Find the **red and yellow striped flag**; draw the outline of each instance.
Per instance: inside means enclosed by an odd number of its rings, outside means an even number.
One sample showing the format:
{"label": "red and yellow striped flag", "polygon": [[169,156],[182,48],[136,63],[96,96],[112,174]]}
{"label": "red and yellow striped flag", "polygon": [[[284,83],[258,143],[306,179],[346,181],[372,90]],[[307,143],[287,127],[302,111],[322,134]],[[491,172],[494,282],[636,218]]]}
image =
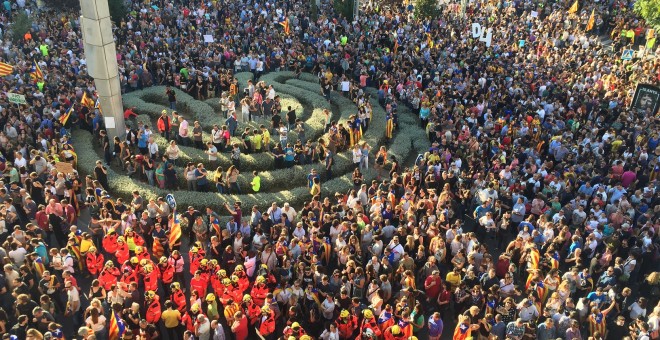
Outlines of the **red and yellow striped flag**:
{"label": "red and yellow striped flag", "polygon": [[153,255],[159,258],[164,255],[164,253],[165,251],[163,246],[162,243],[157,240],[154,240],[152,248]]}
{"label": "red and yellow striped flag", "polygon": [[288,18],[283,21],[279,23],[284,29],[284,33],[287,35],[291,34],[290,33],[290,25],[289,20]]}
{"label": "red and yellow striped flag", "polygon": [[182,234],[180,223],[178,216],[174,212],[174,216],[172,225],[170,229],[169,240],[169,244],[171,248],[180,238]]}
{"label": "red and yellow striped flag", "polygon": [[9,75],[13,73],[13,66],[10,65],[2,62],[0,62],[0,76],[5,76]]}
{"label": "red and yellow striped flag", "polygon": [[592,9],[592,12],[590,16],[587,24],[586,29],[587,32],[593,29],[594,28],[595,20],[595,9]]}
{"label": "red and yellow striped flag", "polygon": [[571,7],[569,8],[568,12],[569,14],[573,14],[577,12],[579,7],[578,0],[575,0],[575,1]]}

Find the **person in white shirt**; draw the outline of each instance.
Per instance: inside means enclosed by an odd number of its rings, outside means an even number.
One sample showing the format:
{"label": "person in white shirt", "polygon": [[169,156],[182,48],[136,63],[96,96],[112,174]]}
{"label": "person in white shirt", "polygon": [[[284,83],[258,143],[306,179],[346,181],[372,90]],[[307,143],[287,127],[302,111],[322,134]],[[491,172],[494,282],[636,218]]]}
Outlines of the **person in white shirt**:
{"label": "person in white shirt", "polygon": [[69,254],[69,250],[67,249],[62,249],[60,252],[61,255],[63,260],[62,263],[62,270],[70,272],[72,274],[75,272],[74,267],[74,261],[73,256]]}
{"label": "person in white shirt", "polygon": [[195,325],[195,334],[198,340],[208,340],[210,339],[211,331],[210,323],[207,317],[202,314],[201,314],[197,316],[197,317]]}
{"label": "person in white shirt", "polygon": [[12,249],[13,250],[9,251],[8,255],[17,266],[19,267],[23,265],[27,252],[24,247],[20,246],[15,243],[12,243],[11,247]]}
{"label": "person in white shirt", "polygon": [[326,320],[330,321],[333,319],[335,307],[335,303],[332,294],[327,294],[326,297],[321,306],[322,315]]}
{"label": "person in white shirt", "polygon": [[295,221],[297,214],[296,210],[294,208],[290,207],[289,203],[284,203],[284,205],[282,209],[282,213],[285,213],[289,222],[291,222]]}

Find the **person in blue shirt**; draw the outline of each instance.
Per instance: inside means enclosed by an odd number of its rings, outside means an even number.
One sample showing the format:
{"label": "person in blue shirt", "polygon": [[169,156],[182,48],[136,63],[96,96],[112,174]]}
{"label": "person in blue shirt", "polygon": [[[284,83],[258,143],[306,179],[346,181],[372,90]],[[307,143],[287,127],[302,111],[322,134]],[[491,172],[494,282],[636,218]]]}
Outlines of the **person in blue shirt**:
{"label": "person in blue shirt", "polygon": [[287,144],[283,151],[284,151],[284,157],[285,167],[289,168],[293,166],[294,165],[295,155],[294,149],[291,144],[292,143],[287,143]]}
{"label": "person in blue shirt", "polygon": [[430,316],[428,321],[429,333],[429,340],[439,340],[441,337],[443,332],[444,326],[441,316],[439,312],[435,312],[434,314]]}
{"label": "person in blue shirt", "polygon": [[148,142],[148,134],[143,131],[145,130],[140,130],[138,137],[138,148],[142,154],[147,154],[148,152],[147,148]]}
{"label": "person in blue shirt", "polygon": [[320,176],[317,172],[316,169],[311,169],[310,175],[309,173],[307,176],[308,184],[308,188],[310,188],[313,186],[314,182],[314,178],[318,178],[320,181]]}

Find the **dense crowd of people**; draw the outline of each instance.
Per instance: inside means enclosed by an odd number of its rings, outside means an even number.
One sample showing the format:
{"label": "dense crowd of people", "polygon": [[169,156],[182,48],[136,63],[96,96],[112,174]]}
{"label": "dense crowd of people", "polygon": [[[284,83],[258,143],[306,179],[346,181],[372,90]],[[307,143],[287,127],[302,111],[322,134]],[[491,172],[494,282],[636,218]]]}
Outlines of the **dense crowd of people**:
{"label": "dense crowd of people", "polygon": [[[654,35],[631,9],[633,0],[581,2],[575,11],[572,1],[470,1],[466,6],[441,1],[437,18],[415,18],[413,5],[367,3],[353,22],[337,14],[327,1],[312,9],[310,2],[234,1],[229,2],[163,1],[129,2],[129,14],[114,27],[122,92],[163,84],[170,109],[152,122],[136,122],[140,108],[126,108],[127,136],[111,141],[104,129],[102,113],[95,103],[93,79],[86,75],[78,10],[47,7],[40,1],[4,1],[0,29],[4,34],[0,60],[14,69],[1,79],[4,94],[0,98],[0,171],[0,253],[4,270],[0,275],[0,333],[4,339],[344,339],[638,339],[660,338],[660,275],[658,265],[660,142],[657,112],[629,109],[636,83],[659,84],[660,68],[656,57],[620,61],[620,50],[645,45]],[[166,198],[120,197],[109,191],[108,165],[138,179],[171,190],[179,188],[178,176],[185,176],[189,190],[228,193],[260,192],[260,179],[255,170],[250,191],[238,185],[242,154],[271,151],[276,157],[274,168],[320,162],[308,176],[311,197],[301,208],[277,201],[244,208],[240,202],[198,210],[179,206],[176,213]],[[326,133],[318,141],[305,139],[305,126],[291,108],[283,108],[273,87],[258,80],[263,73],[281,70],[318,74],[323,97],[346,95],[357,104],[348,126],[339,126],[326,111]],[[433,146],[412,165],[388,156],[386,146],[372,147],[358,141],[372,119],[388,120],[385,136],[394,137],[400,106],[410,107]],[[175,87],[201,100],[217,97],[221,110],[207,141],[200,125],[178,114]],[[85,129],[99,137],[103,156],[92,173],[78,176],[70,129]],[[333,154],[349,150],[356,169],[350,176],[354,186],[347,194],[321,196],[323,182],[332,177]],[[189,164],[177,175],[179,144],[204,149],[212,162],[222,152],[229,153],[233,164],[227,171],[207,171],[202,164]],[[365,87],[375,87],[387,117],[373,116]],[[23,11],[32,18],[30,31],[16,38],[10,29]],[[491,47],[470,35],[472,22],[493,30]],[[234,73],[252,71],[255,81],[239,85]],[[7,92],[25,95],[27,104],[10,104]],[[159,149],[151,135],[160,132],[171,144]],[[362,173],[372,165],[379,176],[367,179]]]}

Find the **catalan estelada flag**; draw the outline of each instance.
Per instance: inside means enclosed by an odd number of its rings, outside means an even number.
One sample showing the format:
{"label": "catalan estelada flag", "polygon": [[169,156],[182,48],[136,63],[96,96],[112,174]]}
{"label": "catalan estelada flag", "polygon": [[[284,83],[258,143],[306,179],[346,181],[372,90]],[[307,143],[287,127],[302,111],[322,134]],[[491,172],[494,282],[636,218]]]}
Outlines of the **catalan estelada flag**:
{"label": "catalan estelada flag", "polygon": [[595,9],[593,9],[591,14],[588,20],[588,21],[585,32],[586,30],[587,32],[593,29],[595,22]]}
{"label": "catalan estelada flag", "polygon": [[73,112],[73,105],[71,105],[71,107],[63,114],[58,118],[59,122],[63,125],[61,126],[66,126]]}
{"label": "catalan estelada flag", "polygon": [[176,243],[180,238],[182,234],[182,232],[179,219],[175,211],[172,225],[170,229],[169,241],[170,247]]}
{"label": "catalan estelada flag", "polygon": [[112,311],[112,314],[110,319],[109,330],[109,340],[119,340],[123,334],[125,330],[125,325],[124,321],[120,318],[117,317],[116,312]]}
{"label": "catalan estelada flag", "polygon": [[80,101],[82,105],[91,109],[92,108],[94,108],[95,104],[94,100],[91,99],[87,94],[85,91]]}
{"label": "catalan estelada flag", "polygon": [[10,65],[5,63],[0,62],[0,76],[5,76],[9,75],[13,73],[13,66]]}
{"label": "catalan estelada flag", "polygon": [[289,35],[290,33],[290,25],[289,20],[288,18],[283,21],[279,23],[279,24],[283,26],[285,35]]}
{"label": "catalan estelada flag", "polygon": [[456,340],[465,340],[471,337],[471,325],[463,322],[460,322],[456,327],[454,333],[453,339]]}
{"label": "catalan estelada flag", "polygon": [[100,101],[101,100],[97,99],[94,105],[94,108],[100,110],[98,111],[102,114],[103,113],[101,108]]}
{"label": "catalan estelada flag", "polygon": [[38,64],[34,61],[33,60],[32,70],[31,68],[30,76],[32,80],[36,82],[44,80],[44,75]]}
{"label": "catalan estelada flag", "polygon": [[219,222],[217,218],[214,218],[212,222],[211,221],[211,225],[213,229],[216,234],[216,236],[221,237],[221,228]]}
{"label": "catalan estelada flag", "polygon": [[45,270],[45,266],[41,257],[37,257],[34,262],[34,268],[37,273],[41,276]]}
{"label": "catalan estelada flag", "polygon": [[575,0],[575,1],[571,7],[569,8],[568,12],[569,14],[573,14],[577,12],[579,7],[578,0]]}

